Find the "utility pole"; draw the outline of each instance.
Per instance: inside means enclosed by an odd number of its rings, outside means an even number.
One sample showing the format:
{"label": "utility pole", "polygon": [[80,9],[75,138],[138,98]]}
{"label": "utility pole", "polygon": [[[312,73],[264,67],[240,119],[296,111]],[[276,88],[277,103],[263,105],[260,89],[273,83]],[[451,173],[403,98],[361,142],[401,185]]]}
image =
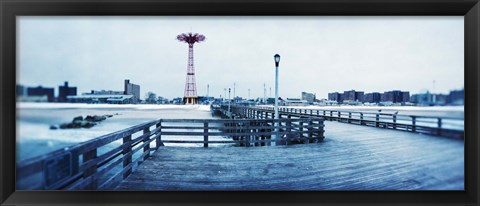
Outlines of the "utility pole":
{"label": "utility pole", "polygon": [[264,82],[264,92],[263,103],[266,104],[266,85]]}
{"label": "utility pole", "polygon": [[235,103],[236,100],[236,91],[235,93],[236,89],[236,83],[234,81],[233,95],[233,99]]}
{"label": "utility pole", "polygon": [[224,100],[226,97],[226,92],[227,88],[224,88]]}

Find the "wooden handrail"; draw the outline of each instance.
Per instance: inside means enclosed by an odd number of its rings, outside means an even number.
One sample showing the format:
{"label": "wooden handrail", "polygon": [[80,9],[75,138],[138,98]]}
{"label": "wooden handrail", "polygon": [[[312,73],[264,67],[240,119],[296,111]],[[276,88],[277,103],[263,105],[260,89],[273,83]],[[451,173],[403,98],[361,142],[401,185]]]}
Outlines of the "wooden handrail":
{"label": "wooden handrail", "polygon": [[[91,140],[22,161],[17,163],[17,189],[25,190],[66,189],[100,189],[114,185],[126,178],[135,170],[138,165],[147,160],[151,153],[166,143],[203,143],[204,147],[208,147],[208,144],[229,144],[233,143],[242,146],[251,146],[268,145],[273,141],[270,136],[277,134],[283,137],[285,142],[290,141],[285,136],[309,138],[308,142],[322,141],[324,130],[323,119],[315,118],[286,119],[237,119],[233,120],[213,119],[160,119],[144,123],[95,138]],[[203,140],[161,140],[166,136],[203,136]],[[233,137],[231,141],[208,140],[212,136]],[[297,130],[302,124],[309,125],[307,130]],[[279,123],[279,132],[275,132],[274,123]],[[109,145],[119,140],[123,141],[119,145]],[[155,141],[156,147],[149,147]],[[122,169],[114,169],[120,167]]]}
{"label": "wooden handrail", "polygon": [[[464,119],[461,117],[452,117],[448,116],[444,117],[437,116],[415,115],[409,115],[390,113],[353,111],[343,110],[301,109],[297,108],[280,107],[279,110],[280,117],[289,116],[292,118],[322,118],[329,120],[354,124],[394,129],[399,130],[443,136],[459,138],[463,138],[464,134]],[[273,107],[245,106],[233,105],[229,108],[235,115],[229,118],[236,118],[235,116],[242,118],[246,118],[269,119],[269,115],[273,115],[274,109]],[[221,110],[225,110],[227,107],[222,106],[215,108]],[[258,114],[258,113],[262,114],[256,116],[250,114]]]}

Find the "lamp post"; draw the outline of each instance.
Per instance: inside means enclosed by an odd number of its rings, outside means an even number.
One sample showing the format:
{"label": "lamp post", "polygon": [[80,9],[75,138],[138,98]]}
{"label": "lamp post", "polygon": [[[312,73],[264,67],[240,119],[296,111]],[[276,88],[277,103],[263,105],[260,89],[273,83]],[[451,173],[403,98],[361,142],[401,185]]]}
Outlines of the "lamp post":
{"label": "lamp post", "polygon": [[278,128],[279,124],[278,119],[279,119],[278,106],[278,68],[280,60],[280,56],[279,54],[275,54],[274,56],[275,64],[275,104],[274,111],[275,109],[275,114],[274,118],[276,122],[275,123],[275,129],[276,133],[275,138],[275,143],[277,146],[280,142],[280,138],[278,134],[279,130]]}
{"label": "lamp post", "polygon": [[228,112],[229,118],[231,116],[230,113],[230,107],[231,97],[230,96],[231,90],[229,87],[228,92],[229,92],[228,101]]}

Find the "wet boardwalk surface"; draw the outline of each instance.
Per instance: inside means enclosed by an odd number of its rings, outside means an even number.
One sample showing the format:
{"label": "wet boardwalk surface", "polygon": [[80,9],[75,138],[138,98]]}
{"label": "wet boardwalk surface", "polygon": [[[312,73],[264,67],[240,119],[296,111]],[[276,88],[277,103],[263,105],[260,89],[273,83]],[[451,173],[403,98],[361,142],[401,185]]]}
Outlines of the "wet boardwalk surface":
{"label": "wet boardwalk surface", "polygon": [[115,189],[120,190],[464,190],[464,141],[399,131],[383,129],[325,121],[325,141],[319,144],[267,147],[194,148],[162,147],[150,159],[146,161]]}

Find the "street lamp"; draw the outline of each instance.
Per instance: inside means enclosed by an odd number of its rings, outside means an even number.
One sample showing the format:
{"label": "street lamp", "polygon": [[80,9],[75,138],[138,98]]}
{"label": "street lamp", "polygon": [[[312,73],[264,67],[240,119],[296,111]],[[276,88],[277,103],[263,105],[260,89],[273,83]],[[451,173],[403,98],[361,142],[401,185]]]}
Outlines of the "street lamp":
{"label": "street lamp", "polygon": [[278,127],[279,123],[278,121],[279,117],[278,106],[278,68],[280,60],[280,56],[279,54],[275,54],[274,56],[275,64],[275,102],[275,108],[274,106],[275,113],[275,117],[274,117],[276,121],[275,124],[275,129],[276,133],[275,138],[275,143],[278,144],[280,140],[279,136],[278,135],[279,130]]}
{"label": "street lamp", "polygon": [[231,89],[229,88],[228,90],[229,94],[228,99],[229,97],[228,102],[228,112],[229,118],[231,116],[230,113],[230,106],[231,98],[230,97]]}

